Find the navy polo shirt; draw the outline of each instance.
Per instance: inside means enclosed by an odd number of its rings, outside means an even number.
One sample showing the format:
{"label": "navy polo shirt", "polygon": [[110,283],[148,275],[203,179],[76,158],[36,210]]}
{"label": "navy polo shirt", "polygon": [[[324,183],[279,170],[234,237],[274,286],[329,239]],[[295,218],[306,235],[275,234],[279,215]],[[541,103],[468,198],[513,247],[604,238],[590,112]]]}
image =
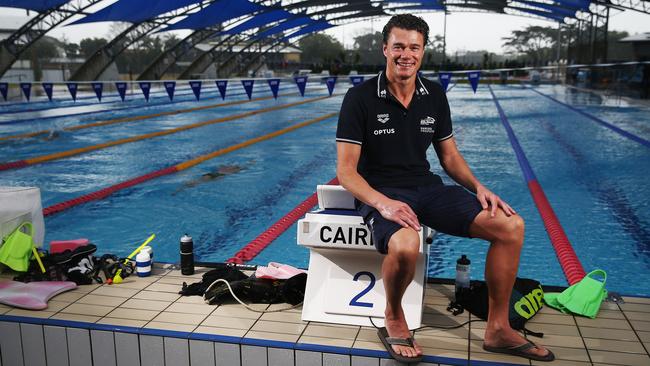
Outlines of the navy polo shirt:
{"label": "navy polo shirt", "polygon": [[405,187],[427,185],[442,182],[441,178],[430,171],[430,165],[426,156],[426,152],[431,144],[453,137],[449,106],[445,93],[439,84],[417,76],[415,94],[407,109],[391,95],[387,87],[387,81],[384,71],[377,76],[348,90],[341,106],[336,136],[337,142],[351,143],[361,145],[361,153],[357,169],[360,175],[373,187]]}

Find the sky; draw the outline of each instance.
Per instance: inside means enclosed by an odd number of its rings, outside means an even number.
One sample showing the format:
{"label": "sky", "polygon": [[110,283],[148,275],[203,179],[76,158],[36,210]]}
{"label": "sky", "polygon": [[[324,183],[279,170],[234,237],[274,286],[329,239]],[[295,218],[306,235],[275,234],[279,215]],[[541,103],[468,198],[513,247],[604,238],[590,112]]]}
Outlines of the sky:
{"label": "sky", "polygon": [[[483,50],[496,53],[503,53],[502,44],[502,38],[510,35],[513,30],[520,30],[529,25],[536,25],[557,28],[557,23],[530,18],[491,13],[474,13],[462,12],[447,14],[447,54],[453,54],[457,52]],[[108,37],[112,23],[102,22],[98,23],[59,27],[49,32],[50,36],[78,43],[81,39],[89,37]],[[631,34],[650,32],[650,15],[632,11],[619,12],[611,9],[609,30],[626,31]],[[383,17],[372,21],[368,20],[340,26],[324,31],[339,40],[347,47],[352,48],[355,36],[373,31],[380,31],[389,18]],[[430,35],[443,34],[444,15],[439,12],[435,13],[419,14],[430,24]],[[9,22],[6,17],[24,16],[26,11],[16,9],[0,8],[2,15],[0,22]],[[189,31],[175,32],[181,37],[188,35]]]}

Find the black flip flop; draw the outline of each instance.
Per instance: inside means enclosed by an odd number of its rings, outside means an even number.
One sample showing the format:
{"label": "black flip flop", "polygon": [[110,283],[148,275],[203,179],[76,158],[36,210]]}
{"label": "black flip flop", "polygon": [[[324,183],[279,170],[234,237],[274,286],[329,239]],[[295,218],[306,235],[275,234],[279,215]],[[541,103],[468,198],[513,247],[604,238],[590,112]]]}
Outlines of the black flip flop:
{"label": "black flip flop", "polygon": [[389,337],[386,327],[382,327],[378,329],[377,334],[388,352],[396,361],[404,363],[416,363],[422,361],[422,356],[410,357],[404,356],[397,353],[393,350],[392,345],[401,345],[410,347],[414,347],[413,341],[412,337],[405,338]]}
{"label": "black flip flop", "polygon": [[529,350],[538,347],[533,342],[529,341],[525,343],[518,346],[508,347],[497,347],[487,346],[483,343],[483,349],[489,352],[500,353],[512,355],[521,357],[533,360],[547,362],[553,361],[555,358],[554,354],[549,350],[547,349],[548,353],[544,356],[540,356],[527,352]]}

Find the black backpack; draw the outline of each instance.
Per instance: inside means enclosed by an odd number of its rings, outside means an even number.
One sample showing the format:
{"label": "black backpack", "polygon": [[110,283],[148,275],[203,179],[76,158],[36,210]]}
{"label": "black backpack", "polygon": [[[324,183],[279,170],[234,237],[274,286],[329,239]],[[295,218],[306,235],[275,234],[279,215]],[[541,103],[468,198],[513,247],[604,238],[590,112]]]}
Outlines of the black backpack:
{"label": "black backpack", "polygon": [[[525,323],[530,319],[541,309],[543,302],[543,290],[539,281],[522,278],[516,278],[512,293],[510,300],[509,311],[509,321],[512,328],[518,330],[522,330],[527,334],[542,337],[543,333],[533,332],[525,328]],[[489,308],[488,293],[487,284],[483,281],[471,281],[470,289],[462,289],[456,293],[456,300],[451,302],[448,308],[455,316],[462,313],[464,309],[483,320],[487,320]]]}

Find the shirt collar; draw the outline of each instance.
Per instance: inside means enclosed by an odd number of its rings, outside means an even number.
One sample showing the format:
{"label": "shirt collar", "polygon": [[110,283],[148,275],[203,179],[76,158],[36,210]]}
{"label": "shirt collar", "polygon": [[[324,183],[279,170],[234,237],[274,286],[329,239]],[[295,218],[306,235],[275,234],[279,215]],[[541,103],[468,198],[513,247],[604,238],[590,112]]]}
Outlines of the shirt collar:
{"label": "shirt collar", "polygon": [[[387,87],[388,82],[384,71],[380,71],[378,75],[377,82],[377,98],[387,99],[390,93]],[[429,95],[429,92],[422,81],[419,72],[416,78],[416,87],[415,91],[416,95]]]}

